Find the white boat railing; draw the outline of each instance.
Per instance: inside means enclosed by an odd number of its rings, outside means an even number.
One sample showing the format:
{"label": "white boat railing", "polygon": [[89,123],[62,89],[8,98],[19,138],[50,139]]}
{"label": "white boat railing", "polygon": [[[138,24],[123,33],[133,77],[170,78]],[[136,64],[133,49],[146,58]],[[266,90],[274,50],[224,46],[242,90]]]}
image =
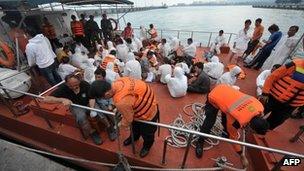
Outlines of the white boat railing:
{"label": "white boat railing", "polygon": [[[230,139],[216,136],[214,135],[203,133],[182,128],[177,127],[162,123],[159,123],[141,120],[135,120],[138,122],[147,123],[145,124],[155,125],[155,126],[164,128],[171,129],[188,133],[191,135],[195,135],[202,136],[206,138],[209,138],[233,144],[237,144],[243,146],[260,150],[265,151],[281,154],[290,156],[295,157],[303,158],[304,160],[304,154],[292,152],[275,148],[266,147],[254,144],[244,142]],[[0,90],[1,89],[5,91],[10,91],[23,94],[31,97],[35,99],[45,99],[43,98],[45,97],[34,94],[21,91],[12,89],[8,87],[0,86]],[[72,107],[76,107],[92,111],[100,112],[101,113],[110,115],[115,116],[115,113],[103,110],[92,108],[85,106],[75,104],[71,104]]]}
{"label": "white boat railing", "polygon": [[[175,37],[179,39],[181,44],[185,44],[186,43],[188,38],[192,38],[197,45],[201,47],[210,47],[217,35],[218,37],[219,32],[196,31],[184,30],[164,29],[163,29],[158,29],[159,38],[164,38],[168,39],[171,37]],[[226,44],[231,45],[232,45],[232,40],[234,40],[237,34],[233,33],[224,33],[224,37],[226,38]],[[140,32],[140,28],[134,28],[134,31],[136,35],[140,35],[139,32]],[[148,33],[147,32],[147,37],[149,37]]]}

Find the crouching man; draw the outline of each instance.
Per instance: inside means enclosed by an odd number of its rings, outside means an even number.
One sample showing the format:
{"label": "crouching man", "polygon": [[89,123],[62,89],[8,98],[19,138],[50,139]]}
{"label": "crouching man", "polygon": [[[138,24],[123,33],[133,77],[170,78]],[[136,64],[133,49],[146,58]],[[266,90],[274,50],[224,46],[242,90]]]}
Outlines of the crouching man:
{"label": "crouching man", "polygon": [[69,106],[70,108],[71,113],[76,117],[76,121],[79,126],[79,127],[85,138],[89,137],[90,136],[93,140],[94,143],[98,145],[102,144],[102,141],[98,133],[92,128],[90,123],[88,120],[87,115],[89,112],[88,110],[76,107],[70,106],[72,103],[85,106],[88,106],[89,102],[89,96],[88,98],[90,86],[86,81],[82,81],[80,77],[76,75],[72,74],[71,74],[65,77],[65,84],[63,84],[56,89],[50,96],[45,97],[44,101],[48,103],[61,103],[65,105],[65,106]]}
{"label": "crouching man", "polygon": [[[136,119],[154,122],[158,120],[159,116],[159,112],[158,107],[154,93],[150,87],[144,82],[140,80],[136,80],[128,77],[124,77],[119,79],[111,84],[105,81],[96,81],[92,83],[90,91],[90,95],[94,98],[103,98],[107,99],[112,98],[115,106],[122,115],[121,127],[127,127],[132,126],[133,136],[134,134],[134,140],[137,141],[141,135],[144,141],[143,146],[140,152],[140,157],[145,157],[148,153],[154,142],[154,135],[157,129],[157,126],[152,125],[134,121],[132,119]],[[122,143],[126,146],[131,144],[131,135]]]}
{"label": "crouching man", "polygon": [[[205,113],[206,117],[204,122],[200,129],[200,132],[209,134],[216,121],[217,116],[219,109],[222,113],[222,122],[225,132],[227,132],[229,138],[236,140],[238,139],[238,129],[246,127],[248,125],[258,134],[265,135],[269,127],[268,122],[262,118],[264,108],[262,104],[255,98],[241,92],[226,84],[220,84],[213,89],[209,94],[205,107]],[[204,137],[200,137],[196,145],[196,155],[198,158],[202,158],[203,151]],[[235,150],[241,155],[242,154],[242,150],[240,145],[234,145]]]}

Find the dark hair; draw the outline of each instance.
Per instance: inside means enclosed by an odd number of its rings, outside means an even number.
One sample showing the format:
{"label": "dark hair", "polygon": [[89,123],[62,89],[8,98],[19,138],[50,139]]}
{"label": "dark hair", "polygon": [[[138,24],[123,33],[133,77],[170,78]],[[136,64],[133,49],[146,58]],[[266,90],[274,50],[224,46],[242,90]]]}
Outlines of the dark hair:
{"label": "dark hair", "polygon": [[69,57],[63,57],[61,60],[62,63],[65,64],[69,63],[70,60]]}
{"label": "dark hair", "polygon": [[279,31],[279,27],[275,24],[272,24],[268,29],[268,31],[272,31],[275,32]]}
{"label": "dark hair", "polygon": [[131,38],[127,38],[126,41],[129,45],[130,44],[132,43],[132,39]]}
{"label": "dark hair", "polygon": [[43,21],[48,21],[48,18],[47,17],[43,17]]}
{"label": "dark hair", "polygon": [[250,24],[252,23],[250,19],[248,19],[245,21],[245,24],[251,23]]}
{"label": "dark hair", "polygon": [[154,55],[154,52],[152,51],[148,51],[147,53],[147,57],[148,56]]}
{"label": "dark hair", "polygon": [[129,22],[128,21],[127,26],[131,26],[131,23]]}
{"label": "dark hair", "polygon": [[114,55],[115,57],[116,53],[116,50],[111,50],[109,54],[112,55]]}
{"label": "dark hair", "polygon": [[73,73],[68,75],[65,77],[65,81],[67,84],[68,80],[69,80],[73,78],[74,78],[80,81],[82,79],[77,75],[74,74],[76,73]]}
{"label": "dark hair", "polygon": [[108,16],[104,13],[103,12],[102,17],[106,17]]}
{"label": "dark hair", "polygon": [[262,23],[262,19],[260,18],[259,18],[255,20],[257,21],[255,22]]}
{"label": "dark hair", "polygon": [[164,63],[167,64],[171,65],[172,64],[171,60],[165,57],[164,59]]}
{"label": "dark hair", "polygon": [[84,17],[86,16],[82,13],[81,15],[80,13],[80,17]]}
{"label": "dark hair", "polygon": [[281,67],[283,65],[279,64],[275,64],[274,66],[273,64],[273,68],[277,69]]}
{"label": "dark hair", "polygon": [[72,20],[77,18],[76,17],[75,15],[71,15],[71,18]]}
{"label": "dark hair", "polygon": [[35,37],[36,35],[42,33],[39,31],[35,29],[31,28],[27,30],[27,32],[31,37]]}
{"label": "dark hair", "polygon": [[167,42],[165,38],[164,38],[160,41],[166,43]]}
{"label": "dark hair", "polygon": [[92,15],[89,16],[90,19],[94,19],[94,16]]}
{"label": "dark hair", "polygon": [[195,68],[195,66],[203,70],[204,68],[204,63],[200,62],[198,62],[193,65]]}
{"label": "dark hair", "polygon": [[223,34],[225,32],[222,30],[220,30],[219,33]]}
{"label": "dark hair", "polygon": [[69,46],[65,45],[63,48],[63,50],[69,50]]}
{"label": "dark hair", "polygon": [[189,41],[193,42],[193,39],[192,38],[188,38],[187,41]]}
{"label": "dark hair", "polygon": [[266,134],[269,128],[269,123],[264,119],[260,117],[259,117],[255,116],[257,117],[252,118],[250,122],[250,126],[257,134],[264,135]]}
{"label": "dark hair", "polygon": [[97,75],[101,75],[102,77],[106,77],[106,72],[103,68],[99,67],[95,70],[94,74]]}
{"label": "dark hair", "polygon": [[152,28],[155,26],[152,24],[149,25],[151,29]]}
{"label": "dark hair", "polygon": [[293,25],[295,26],[291,26],[290,28],[294,28],[296,31],[297,33],[299,29],[299,26]]}
{"label": "dark hair", "polygon": [[[123,44],[123,40],[121,39],[119,35],[118,36],[116,42],[116,44]],[[119,37],[119,38],[118,39],[118,37]]]}
{"label": "dark hair", "polygon": [[111,90],[111,84],[104,80],[98,80],[96,81],[95,81],[91,84],[89,92],[89,96],[92,98],[100,98],[104,97],[105,93],[110,90]]}

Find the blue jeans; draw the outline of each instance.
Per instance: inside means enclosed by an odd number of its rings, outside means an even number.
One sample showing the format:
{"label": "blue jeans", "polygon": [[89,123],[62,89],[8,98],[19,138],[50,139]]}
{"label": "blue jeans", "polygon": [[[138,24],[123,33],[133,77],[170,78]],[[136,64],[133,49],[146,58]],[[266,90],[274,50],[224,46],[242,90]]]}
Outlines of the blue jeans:
{"label": "blue jeans", "polygon": [[39,68],[39,69],[41,73],[47,80],[50,85],[53,86],[57,84],[62,81],[62,80],[58,73],[57,72],[56,65],[55,67],[55,62],[49,66],[45,68]]}

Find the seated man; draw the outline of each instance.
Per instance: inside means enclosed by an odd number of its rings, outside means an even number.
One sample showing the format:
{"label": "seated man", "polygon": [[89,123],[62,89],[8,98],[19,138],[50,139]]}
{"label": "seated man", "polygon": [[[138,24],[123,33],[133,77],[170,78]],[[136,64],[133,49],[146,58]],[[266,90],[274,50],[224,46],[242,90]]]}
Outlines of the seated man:
{"label": "seated man", "polygon": [[170,53],[171,49],[169,44],[168,44],[166,39],[162,39],[160,44],[158,46],[158,51],[162,58],[167,58]]}
{"label": "seated man", "polygon": [[[206,117],[203,124],[200,128],[200,132],[210,134],[211,128],[214,126],[217,116],[219,109],[222,113],[222,121],[225,132],[227,132],[229,138],[236,140],[238,139],[238,129],[244,128],[248,125],[258,134],[265,135],[269,127],[269,125],[266,120],[262,118],[264,109],[262,103],[255,98],[241,92],[226,84],[222,84],[217,86],[209,93],[205,107],[205,113]],[[205,137],[200,136],[197,142],[196,147],[196,156],[201,159],[203,152],[203,146]],[[235,144],[234,147],[237,152],[242,156],[242,160],[243,164],[247,163],[245,156],[242,155],[242,149],[240,145]]]}
{"label": "seated man", "polygon": [[187,66],[191,66],[193,64],[192,60],[195,58],[196,52],[196,46],[194,42],[193,44],[193,39],[191,38],[190,37],[187,41],[187,45],[180,50],[183,52],[183,56],[185,56],[186,62],[189,65]]}
{"label": "seated man", "polygon": [[166,84],[165,78],[168,74],[171,75],[172,71],[171,61],[167,59],[164,60],[165,63],[162,65],[158,67],[157,76],[161,83]]}
{"label": "seated man", "polygon": [[165,80],[166,82],[171,96],[175,98],[182,97],[186,95],[188,86],[187,82],[187,78],[184,74],[184,73],[183,69],[179,67],[175,67],[174,72],[173,78],[169,73],[165,78]]}
{"label": "seated man", "polygon": [[200,93],[204,94],[209,93],[210,89],[210,80],[208,75],[203,71],[204,67],[204,64],[200,62],[195,64],[194,63],[195,75],[197,76],[196,80],[192,81],[188,86],[188,92]]}
{"label": "seated man", "polygon": [[204,71],[209,77],[212,84],[215,84],[222,75],[224,71],[224,65],[220,62],[218,57],[217,56],[213,56],[210,60],[210,62],[204,64]]}
{"label": "seated man", "polygon": [[76,117],[76,121],[78,125],[84,136],[85,137],[91,136],[91,139],[92,137],[94,143],[98,145],[102,144],[102,141],[99,135],[96,130],[93,129],[90,124],[87,117],[88,110],[81,108],[70,106],[73,102],[74,103],[79,105],[88,106],[89,102],[89,91],[90,87],[89,83],[86,82],[81,80],[79,76],[71,74],[65,77],[65,84],[63,84],[56,89],[50,96],[45,97],[44,101],[48,103],[61,103],[66,106],[69,106],[70,108],[71,113]]}
{"label": "seated man", "polygon": [[221,30],[220,29],[219,34],[215,39],[214,44],[213,42],[210,48],[210,51],[213,53],[219,54],[221,53],[220,48],[221,47],[224,45],[225,45],[225,40],[226,42],[224,35],[223,37],[224,32],[225,31]]}
{"label": "seated man", "polygon": [[256,80],[257,88],[257,95],[258,97],[262,95],[262,92],[264,84],[269,75],[278,68],[282,66],[279,64],[277,64],[273,66],[272,70],[265,70],[259,74],[259,75]]}

